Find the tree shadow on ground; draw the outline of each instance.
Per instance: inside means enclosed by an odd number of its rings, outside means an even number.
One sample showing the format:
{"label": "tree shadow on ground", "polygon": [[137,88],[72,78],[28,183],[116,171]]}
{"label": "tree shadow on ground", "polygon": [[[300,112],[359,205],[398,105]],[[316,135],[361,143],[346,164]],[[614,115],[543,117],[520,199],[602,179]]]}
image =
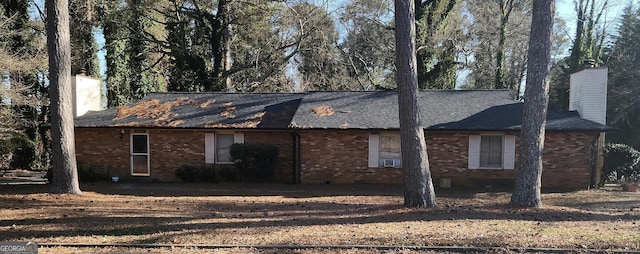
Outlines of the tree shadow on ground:
{"label": "tree shadow on ground", "polygon": [[[168,196],[166,200],[154,200],[158,204],[146,203],[134,204],[135,209],[123,209],[118,206],[127,201],[118,201],[111,204],[104,202],[91,202],[84,200],[66,203],[63,199],[58,202],[49,202],[33,201],[21,202],[17,199],[5,199],[5,204],[12,204],[14,209],[34,209],[45,213],[45,218],[32,217],[28,218],[0,220],[0,227],[10,228],[0,236],[0,240],[7,241],[22,239],[100,235],[111,236],[138,235],[152,235],[159,232],[169,232],[173,234],[207,230],[292,227],[327,225],[347,225],[381,223],[482,220],[552,222],[609,221],[631,221],[640,220],[640,214],[604,214],[572,209],[561,210],[512,208],[506,205],[486,204],[474,205],[470,204],[460,205],[443,200],[439,208],[405,208],[399,203],[372,204],[343,202],[309,201],[288,201],[284,203],[253,203],[249,200],[212,201],[184,200],[175,203]],[[46,213],[47,209],[53,209],[52,213]],[[1,207],[6,210],[12,207]]]}

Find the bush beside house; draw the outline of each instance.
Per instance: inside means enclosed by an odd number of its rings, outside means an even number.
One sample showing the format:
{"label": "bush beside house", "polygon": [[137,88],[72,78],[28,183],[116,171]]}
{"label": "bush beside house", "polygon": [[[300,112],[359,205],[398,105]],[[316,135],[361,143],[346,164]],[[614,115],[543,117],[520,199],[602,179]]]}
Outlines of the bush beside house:
{"label": "bush beside house", "polygon": [[177,177],[186,182],[215,182],[216,180],[215,171],[214,167],[206,166],[197,167],[195,166],[186,165],[176,169],[176,177]]}
{"label": "bush beside house", "polygon": [[94,166],[90,166],[82,164],[78,164],[78,178],[80,182],[89,182],[106,181],[110,181],[111,179],[108,170]]}
{"label": "bush beside house", "polygon": [[5,168],[31,170],[34,168],[36,161],[36,148],[32,141],[25,136],[21,135],[17,135],[7,140],[2,140],[0,143],[0,153],[2,156],[0,159],[0,168]]}
{"label": "bush beside house", "polygon": [[603,178],[603,182],[617,182],[625,185],[633,183],[637,184],[640,180],[640,152],[632,147],[625,144],[608,143],[604,146],[603,157],[604,155]]}
{"label": "bush beside house", "polygon": [[230,152],[231,157],[235,163],[236,175],[241,181],[260,181],[272,179],[274,174],[276,161],[278,156],[278,149],[276,146],[269,144],[232,144]]}

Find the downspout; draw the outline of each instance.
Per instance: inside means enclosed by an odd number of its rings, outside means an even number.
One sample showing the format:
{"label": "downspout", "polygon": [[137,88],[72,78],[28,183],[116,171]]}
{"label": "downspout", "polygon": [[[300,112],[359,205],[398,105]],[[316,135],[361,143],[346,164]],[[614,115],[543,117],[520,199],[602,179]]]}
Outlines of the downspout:
{"label": "downspout", "polygon": [[300,184],[300,174],[301,156],[300,147],[301,143],[300,140],[300,136],[298,132],[293,132],[291,133],[292,139],[292,163],[292,182],[295,184]]}

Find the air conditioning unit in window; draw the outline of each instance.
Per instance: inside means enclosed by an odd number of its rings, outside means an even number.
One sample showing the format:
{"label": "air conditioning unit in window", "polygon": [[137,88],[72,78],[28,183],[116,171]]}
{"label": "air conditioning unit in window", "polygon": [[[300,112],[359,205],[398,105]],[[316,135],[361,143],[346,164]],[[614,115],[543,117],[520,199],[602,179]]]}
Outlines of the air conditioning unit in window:
{"label": "air conditioning unit in window", "polygon": [[393,164],[393,159],[382,159],[381,162],[382,166],[385,167],[391,167],[395,166]]}
{"label": "air conditioning unit in window", "polygon": [[400,167],[400,159],[381,159],[381,162],[380,162],[383,167],[387,168]]}

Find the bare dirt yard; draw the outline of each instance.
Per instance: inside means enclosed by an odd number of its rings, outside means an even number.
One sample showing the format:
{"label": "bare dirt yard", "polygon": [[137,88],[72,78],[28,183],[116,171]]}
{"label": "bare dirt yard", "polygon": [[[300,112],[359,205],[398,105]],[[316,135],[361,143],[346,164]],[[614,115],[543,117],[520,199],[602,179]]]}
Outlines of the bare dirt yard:
{"label": "bare dirt yard", "polygon": [[[607,250],[630,251],[640,250],[640,193],[602,191],[598,190],[543,194],[544,209],[513,208],[507,205],[510,196],[508,192],[484,191],[464,191],[445,189],[437,191],[439,208],[403,208],[401,185],[296,185],[223,183],[217,184],[109,183],[81,184],[83,195],[66,195],[48,194],[49,185],[0,185],[0,241],[34,241],[39,243],[128,244],[163,244],[168,247],[150,249],[107,246],[97,248],[81,247],[48,247],[39,249],[41,253],[90,253],[110,251],[176,253],[307,253],[326,252],[349,253],[377,253],[381,252],[422,253],[423,250],[408,247],[433,246],[491,247],[493,253],[510,253],[517,249],[536,248],[566,248],[578,253],[590,250]],[[319,247],[315,249],[260,249],[246,247],[253,245],[271,245],[356,246],[367,245],[400,247],[388,250],[372,249],[336,249]],[[204,249],[196,245],[244,246],[240,248]]]}

